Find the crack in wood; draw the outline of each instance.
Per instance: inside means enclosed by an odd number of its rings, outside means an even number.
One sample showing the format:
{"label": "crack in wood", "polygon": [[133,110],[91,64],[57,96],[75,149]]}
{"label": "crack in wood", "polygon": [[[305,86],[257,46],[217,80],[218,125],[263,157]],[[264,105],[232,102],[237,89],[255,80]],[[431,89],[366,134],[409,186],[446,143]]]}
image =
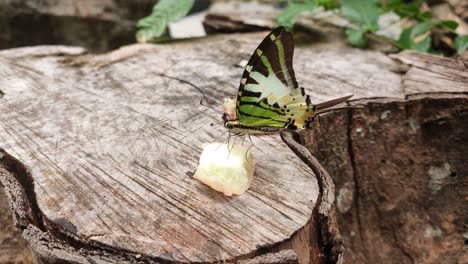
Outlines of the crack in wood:
{"label": "crack in wood", "polygon": [[335,190],[333,182],[329,174],[318,161],[304,146],[299,143],[303,141],[299,133],[292,131],[281,131],[281,136],[284,141],[291,149],[294,153],[300,157],[302,161],[308,165],[314,173],[319,184],[320,191],[318,201],[314,211],[316,210],[317,223],[319,227],[320,233],[319,237],[321,246],[321,263],[342,263],[343,259],[344,248],[343,243],[336,221],[334,201],[334,194]]}
{"label": "crack in wood", "polygon": [[352,139],[353,135],[352,131],[353,127],[353,110],[349,109],[347,112],[347,128],[346,126],[347,143],[348,155],[350,160],[352,171],[352,176],[354,183],[354,198],[356,210],[358,227],[359,231],[359,236],[362,242],[364,241],[363,232],[363,228],[361,223],[360,200],[359,202],[360,196],[360,186],[358,178],[355,158]]}

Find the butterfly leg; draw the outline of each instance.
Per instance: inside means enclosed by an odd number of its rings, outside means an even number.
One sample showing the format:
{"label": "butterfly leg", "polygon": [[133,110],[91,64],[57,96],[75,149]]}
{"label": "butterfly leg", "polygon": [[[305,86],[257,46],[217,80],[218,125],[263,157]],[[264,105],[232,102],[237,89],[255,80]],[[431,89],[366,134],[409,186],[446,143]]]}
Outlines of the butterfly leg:
{"label": "butterfly leg", "polygon": [[254,146],[253,142],[251,138],[250,134],[247,134],[248,139],[249,137],[250,145],[246,152],[245,157],[248,162],[248,154],[253,146]]}
{"label": "butterfly leg", "polygon": [[237,136],[234,136],[233,145],[232,143],[232,148],[229,148],[229,142],[228,145],[228,152],[229,150],[228,155],[227,159],[229,159],[229,157],[235,145],[236,137]]}
{"label": "butterfly leg", "polygon": [[253,147],[254,145],[253,141],[250,134],[248,134],[248,136],[251,146],[249,147]]}
{"label": "butterfly leg", "polygon": [[243,134],[242,137],[242,141],[241,145],[244,146],[244,143],[246,138],[246,134]]}
{"label": "butterfly leg", "polygon": [[230,135],[230,131],[228,131],[224,132],[220,137],[218,137],[215,141],[223,136],[228,132],[229,132],[227,140],[222,142],[223,143],[220,143],[218,147],[215,149],[217,150],[223,145],[227,142],[228,146],[229,146]]}
{"label": "butterfly leg", "polygon": [[230,142],[231,136],[231,132],[229,131],[228,136],[227,145],[228,151],[229,149]]}
{"label": "butterfly leg", "polygon": [[216,142],[221,138],[225,136],[227,132],[228,133],[230,131],[224,131],[220,136],[214,139],[211,143]]}

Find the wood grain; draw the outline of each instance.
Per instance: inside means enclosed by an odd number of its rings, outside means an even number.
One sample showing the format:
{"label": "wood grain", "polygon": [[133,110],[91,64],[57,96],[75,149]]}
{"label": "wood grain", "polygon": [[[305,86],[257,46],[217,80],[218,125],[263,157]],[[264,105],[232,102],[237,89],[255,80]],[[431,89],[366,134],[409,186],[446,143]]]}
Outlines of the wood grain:
{"label": "wood grain", "polygon": [[[196,45],[183,44],[172,46],[130,46],[106,55],[90,57],[86,56],[62,55],[68,50],[43,47],[40,54],[48,54],[35,56],[25,49],[3,52],[0,67],[2,92],[0,138],[1,148],[24,164],[34,181],[34,195],[47,228],[58,228],[68,236],[87,243],[94,242],[160,259],[178,261],[215,261],[235,258],[287,239],[309,221],[318,195],[317,182],[312,172],[281,140],[279,136],[255,138],[253,152],[257,160],[255,179],[251,188],[245,195],[229,198],[210,189],[192,178],[203,145],[221,137],[225,129],[219,125],[209,126],[220,121],[221,108],[218,104],[224,96],[235,94],[238,77],[242,70],[222,57],[229,53],[222,50],[211,52],[216,47],[236,48],[225,44],[230,40],[219,40],[212,42],[201,42]],[[243,57],[233,57],[231,61],[236,62]],[[202,99],[208,107],[199,104]]]}
{"label": "wood grain", "polygon": [[[0,101],[0,147],[4,152],[0,164],[16,158],[24,169],[7,171],[16,177],[30,179],[34,186],[25,190],[37,205],[32,214],[16,215],[25,230],[35,230],[29,225],[35,221],[41,230],[71,242],[76,247],[73,258],[82,259],[77,248],[84,245],[127,252],[131,257],[120,257],[124,259],[146,258],[153,261],[215,262],[222,260],[238,260],[260,255],[263,249],[270,251],[277,244],[279,249],[294,248],[301,262],[319,258],[319,253],[297,241],[333,240],[333,195],[333,183],[318,182],[312,170],[276,136],[252,138],[257,164],[253,186],[245,195],[229,198],[211,190],[192,178],[203,144],[217,140],[226,140],[221,124],[221,98],[235,94],[243,69],[239,65],[248,58],[266,32],[253,34],[215,36],[202,40],[166,45],[131,45],[103,55],[85,54],[81,48],[48,46],[0,51],[0,89],[3,95]],[[296,48],[294,65],[299,85],[305,87],[313,102],[319,102],[350,94],[356,98],[383,97],[404,98],[412,92],[432,91],[439,83],[431,82],[413,91],[409,82],[414,65],[435,58],[403,53],[393,59],[377,51],[354,49],[339,43],[306,41],[313,44]],[[466,83],[459,67],[445,71],[432,71],[430,67],[418,67],[434,78],[446,77],[448,85]],[[331,213],[327,223],[319,224],[313,210],[319,204],[323,214]],[[324,184],[329,184],[323,203],[318,203],[319,193]]]}

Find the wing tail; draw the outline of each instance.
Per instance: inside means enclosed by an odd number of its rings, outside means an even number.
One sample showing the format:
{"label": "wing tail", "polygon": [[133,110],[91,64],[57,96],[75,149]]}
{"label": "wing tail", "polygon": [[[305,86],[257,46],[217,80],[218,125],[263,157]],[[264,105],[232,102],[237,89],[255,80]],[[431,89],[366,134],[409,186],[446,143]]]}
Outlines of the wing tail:
{"label": "wing tail", "polygon": [[346,96],[328,101],[324,102],[319,104],[313,105],[313,111],[317,111],[318,112],[322,110],[328,109],[343,102],[344,102],[353,96],[354,95],[349,95],[347,96]]}
{"label": "wing tail", "polygon": [[345,110],[355,108],[359,108],[362,106],[350,106],[336,107],[332,107],[344,102],[348,99],[352,97],[354,95],[350,95],[324,102],[319,104],[309,106],[309,110],[311,108],[313,113],[312,118],[320,114],[321,114],[329,112]]}
{"label": "wing tail", "polygon": [[349,95],[339,98],[335,99],[318,104],[314,105],[312,104],[308,106],[307,116],[307,120],[304,123],[304,128],[305,128],[309,127],[310,123],[312,123],[315,117],[318,115],[329,112],[340,111],[355,108],[359,108],[362,106],[353,106],[333,107],[340,104],[344,102],[348,99],[352,97],[354,95]]}

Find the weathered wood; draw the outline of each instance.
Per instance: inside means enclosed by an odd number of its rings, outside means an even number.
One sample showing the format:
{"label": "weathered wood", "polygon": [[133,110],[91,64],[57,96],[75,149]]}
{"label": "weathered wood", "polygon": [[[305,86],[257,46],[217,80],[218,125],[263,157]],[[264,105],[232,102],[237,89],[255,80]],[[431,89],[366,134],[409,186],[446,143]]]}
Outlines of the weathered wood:
{"label": "weathered wood", "polygon": [[336,184],[338,223],[345,242],[347,263],[435,263],[447,261],[457,263],[466,262],[462,247],[463,234],[464,202],[456,197],[466,196],[466,158],[468,151],[466,143],[466,117],[468,101],[468,71],[463,61],[410,52],[403,52],[391,56],[407,66],[402,76],[401,95],[396,98],[362,99],[353,103],[366,106],[362,109],[328,115],[320,118],[312,129],[303,134],[305,144],[332,175]]}
{"label": "weathered wood", "polygon": [[277,264],[290,264],[299,263],[298,257],[297,257],[296,253],[292,250],[283,250],[277,253],[271,253],[256,257],[250,260],[242,260],[237,263],[239,264],[260,264],[264,263]]}
{"label": "weathered wood", "polygon": [[[0,147],[5,151],[0,162],[3,167],[2,180],[15,206],[15,218],[28,239],[45,260],[85,262],[89,259],[102,262],[143,260],[160,261],[200,261],[239,260],[292,247],[302,263],[327,258],[340,262],[342,248],[334,220],[333,185],[305,151],[295,151],[296,155],[283,144],[279,136],[254,138],[254,153],[258,161],[256,176],[250,190],[244,196],[226,198],[192,179],[202,145],[219,137],[224,130],[220,125],[209,126],[220,121],[220,98],[235,94],[242,69],[239,62],[247,59],[265,33],[256,34],[219,36],[193,42],[168,45],[134,45],[103,55],[85,55],[82,49],[65,47],[42,47],[19,49],[0,52],[0,89],[4,94],[0,102]],[[354,93],[355,98],[388,97],[403,99],[411,92],[433,91],[433,81],[416,89],[411,84],[411,72],[416,67],[396,61],[379,52],[354,49],[339,43],[317,43],[297,48],[294,65],[299,82],[316,102]],[[421,57],[412,53],[402,53],[394,58],[415,65],[425,60],[430,78],[444,78],[449,91],[463,90],[466,74],[461,67],[436,74],[429,71],[434,64],[427,60],[442,61],[431,56]],[[291,138],[285,139],[291,147],[301,148]],[[208,107],[198,104],[202,99]]]}
{"label": "weathered wood", "polygon": [[[320,90],[330,78],[345,76],[344,81],[367,90],[368,95],[359,94],[355,97],[391,97],[382,102],[381,109],[364,114],[343,113],[330,115],[321,122],[317,122],[313,129],[302,134],[307,146],[327,169],[338,184],[337,193],[338,217],[340,228],[344,233],[345,246],[349,249],[345,256],[349,263],[373,263],[414,262],[435,263],[448,260],[461,263],[468,261],[462,254],[463,227],[461,223],[463,201],[458,198],[455,202],[449,193],[454,192],[460,197],[464,195],[462,190],[466,184],[466,178],[455,176],[449,180],[463,187],[449,187],[443,190],[439,201],[438,195],[428,198],[429,202],[421,204],[405,197],[418,196],[423,198],[427,191],[422,187],[414,187],[414,181],[423,182],[427,186],[441,183],[447,185],[447,175],[456,171],[455,175],[466,174],[460,167],[460,159],[466,156],[466,145],[460,142],[448,153],[447,147],[439,151],[441,156],[450,156],[449,162],[432,157],[414,156],[433,168],[431,177],[443,177],[439,179],[427,180],[421,167],[404,164],[400,171],[413,171],[415,179],[407,190],[393,187],[392,181],[408,182],[401,173],[383,169],[379,171],[380,166],[374,164],[373,157],[386,156],[391,163],[398,162],[401,158],[390,150],[400,146],[385,137],[405,138],[405,133],[423,134],[428,132],[416,126],[417,115],[425,115],[436,120],[440,117],[451,124],[447,132],[446,141],[438,138],[439,144],[450,146],[455,143],[450,138],[464,137],[459,132],[467,129],[463,127],[463,109],[459,96],[464,99],[468,90],[468,62],[461,57],[453,59],[408,52],[389,56],[398,62],[378,65],[397,74],[394,79],[385,71],[377,72],[352,59],[345,61],[341,58],[317,56],[306,56],[309,61],[331,61],[337,72],[314,80]],[[219,5],[213,7],[206,18],[206,24],[218,25],[218,31],[224,31],[218,17],[222,17],[233,24],[242,27],[274,24],[275,16],[280,12],[267,6],[255,10],[255,19],[251,19],[252,15],[230,5]],[[337,41],[340,37],[344,43],[344,36],[338,28],[345,24],[333,15],[317,19],[307,14],[298,17],[296,27],[313,35],[306,43]],[[362,129],[375,126],[375,116],[385,116],[393,112],[396,102],[405,109],[413,109],[414,113],[400,111],[384,131],[369,131],[375,134],[374,144],[392,144],[393,148],[375,150],[367,142],[367,136],[355,138],[353,128]],[[390,201],[381,205],[377,202],[384,198],[373,193],[384,193],[385,197],[404,196],[398,204],[399,212],[395,212],[395,217],[381,218],[377,212],[387,211]],[[370,85],[365,81],[359,84],[354,81],[367,73],[370,79],[376,77],[390,80],[385,84],[377,83]],[[387,52],[393,47],[371,37],[370,47]],[[409,144],[421,152],[431,148],[427,145],[415,146],[419,141],[412,139]],[[372,108],[374,100],[365,99],[358,101],[368,108]],[[415,125],[409,132],[399,126],[402,122]],[[421,97],[429,99],[429,104],[414,94],[434,92]],[[338,94],[341,87],[337,85],[327,89]],[[360,67],[361,73],[348,69],[350,65]],[[421,216],[408,219],[405,214],[415,213]],[[445,105],[449,109],[436,110],[439,104]],[[403,226],[402,235],[393,233]],[[444,164],[450,164],[452,172],[446,170]],[[467,24],[462,24],[458,30],[463,31]],[[365,157],[365,160],[356,160],[355,156]],[[438,203],[445,204],[446,208],[439,208]],[[445,112],[461,111],[453,115]],[[425,237],[423,243],[415,240]],[[373,189],[369,185],[382,187]],[[363,126],[361,119],[367,120]],[[418,120],[425,124],[428,120]],[[442,170],[442,175],[434,175]],[[324,69],[315,69],[320,73]],[[401,83],[393,82],[397,78]],[[356,142],[357,147],[349,142]],[[441,221],[448,214],[448,219]],[[416,234],[411,233],[416,228]]]}
{"label": "weathered wood", "polygon": [[31,251],[30,251],[26,242],[21,236],[21,232],[14,225],[12,220],[12,216],[11,209],[9,208],[7,199],[2,185],[0,185],[0,263],[30,263],[33,261]]}
{"label": "weathered wood", "polygon": [[261,4],[255,1],[249,2],[238,2],[232,1],[230,2],[222,2],[214,3],[209,9],[205,19],[204,24],[208,31],[217,32],[247,32],[263,30],[267,30],[276,27],[276,24],[274,20],[276,15],[279,13],[279,9],[275,8],[271,5]]}
{"label": "weathered wood", "polygon": [[[247,57],[254,44],[253,35],[240,41],[233,37],[202,40],[195,45],[187,43],[172,45],[134,45],[102,56],[76,55],[80,49],[53,47],[42,47],[41,51],[22,49],[1,52],[1,89],[4,93],[1,105],[1,148],[5,150],[2,163],[14,162],[25,167],[21,170],[4,167],[14,177],[33,182],[26,193],[32,206],[16,218],[23,228],[33,224],[57,237],[70,239],[77,245],[98,245],[103,248],[120,250],[154,260],[191,261],[214,261],[239,259],[243,256],[254,256],[258,248],[268,248],[288,239],[309,221],[318,196],[317,182],[312,172],[277,136],[253,139],[257,164],[254,181],[248,193],[238,197],[228,198],[211,190],[192,178],[203,145],[220,137],[225,130],[221,125],[209,126],[220,121],[220,109],[218,103],[224,97],[235,93],[241,68],[234,66]],[[209,107],[199,105],[202,98]]]}

